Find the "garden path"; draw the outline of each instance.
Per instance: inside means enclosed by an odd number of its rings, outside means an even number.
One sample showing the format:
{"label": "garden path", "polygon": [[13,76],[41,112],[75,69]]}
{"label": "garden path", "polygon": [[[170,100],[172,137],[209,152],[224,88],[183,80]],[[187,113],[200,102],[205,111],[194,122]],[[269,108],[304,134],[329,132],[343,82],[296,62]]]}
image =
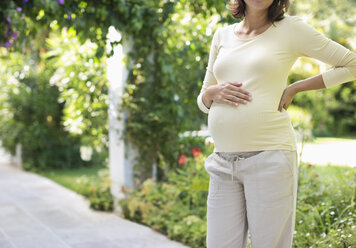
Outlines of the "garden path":
{"label": "garden path", "polygon": [[110,248],[181,248],[188,247],[170,240],[165,236],[153,230],[146,226],[135,223],[119,217],[115,214],[95,211],[90,209],[88,201],[82,196],[46,178],[33,173],[24,171],[9,165],[9,157],[0,149],[0,248],[7,248]]}

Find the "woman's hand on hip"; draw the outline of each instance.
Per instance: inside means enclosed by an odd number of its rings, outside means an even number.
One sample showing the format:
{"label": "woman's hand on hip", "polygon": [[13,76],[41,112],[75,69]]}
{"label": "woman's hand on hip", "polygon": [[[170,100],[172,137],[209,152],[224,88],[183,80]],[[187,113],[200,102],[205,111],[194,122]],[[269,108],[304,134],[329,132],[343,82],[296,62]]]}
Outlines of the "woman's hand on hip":
{"label": "woman's hand on hip", "polygon": [[208,93],[210,97],[208,97],[214,101],[214,102],[228,104],[232,106],[238,106],[238,104],[247,104],[247,102],[252,100],[251,94],[247,91],[241,88],[242,84],[241,82],[225,82],[223,83],[211,86],[207,89]]}
{"label": "woman's hand on hip", "polygon": [[293,85],[292,84],[285,88],[285,89],[280,100],[279,106],[278,107],[278,111],[282,112],[282,108],[284,108],[286,110],[288,108],[297,92]]}

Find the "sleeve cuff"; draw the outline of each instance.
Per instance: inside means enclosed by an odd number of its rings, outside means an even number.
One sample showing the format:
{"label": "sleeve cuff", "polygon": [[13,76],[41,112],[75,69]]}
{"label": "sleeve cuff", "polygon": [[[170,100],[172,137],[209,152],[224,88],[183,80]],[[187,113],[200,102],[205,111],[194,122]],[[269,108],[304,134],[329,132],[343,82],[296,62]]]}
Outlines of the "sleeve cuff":
{"label": "sleeve cuff", "polygon": [[200,110],[205,113],[208,114],[210,109],[206,107],[202,100],[202,93],[200,93],[197,98],[197,104]]}
{"label": "sleeve cuff", "polygon": [[337,85],[344,83],[353,81],[356,79],[347,68],[341,67],[337,68],[334,68],[329,70],[322,73],[323,80],[326,88],[330,88]]}

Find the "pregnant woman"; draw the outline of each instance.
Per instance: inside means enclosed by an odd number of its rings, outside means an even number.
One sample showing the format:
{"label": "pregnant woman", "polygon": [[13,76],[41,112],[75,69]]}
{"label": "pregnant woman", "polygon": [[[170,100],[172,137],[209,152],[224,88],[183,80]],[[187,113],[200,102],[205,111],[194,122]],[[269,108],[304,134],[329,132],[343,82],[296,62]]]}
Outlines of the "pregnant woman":
{"label": "pregnant woman", "polygon": [[[199,109],[208,115],[208,127],[214,142],[214,151],[205,159],[205,168],[210,177],[207,204],[207,248],[245,248],[247,244],[247,233],[250,232],[252,248],[288,248],[292,247],[296,208],[298,173],[298,160],[295,135],[287,109],[293,98],[298,92],[332,87],[356,79],[356,54],[352,51],[326,37],[299,17],[284,15],[289,6],[289,0],[235,0],[230,3],[229,9],[235,18],[243,17],[243,21],[218,28],[212,39],[208,64],[202,87],[197,99]],[[313,77],[286,85],[289,72],[296,60],[302,56],[312,57],[333,66],[331,69]]]}

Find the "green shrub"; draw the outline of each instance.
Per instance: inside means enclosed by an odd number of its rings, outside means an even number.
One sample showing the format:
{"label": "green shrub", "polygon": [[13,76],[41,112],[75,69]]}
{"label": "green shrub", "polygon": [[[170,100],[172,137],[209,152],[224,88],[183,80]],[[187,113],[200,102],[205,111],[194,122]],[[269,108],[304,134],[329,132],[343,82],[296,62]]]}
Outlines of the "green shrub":
{"label": "green shrub", "polygon": [[105,211],[113,211],[114,208],[113,199],[110,189],[111,182],[109,168],[104,168],[99,171],[97,177],[82,176],[78,179],[78,183],[80,186],[78,193],[82,194],[89,200],[91,208],[96,210]]}
{"label": "green shrub", "polygon": [[[197,147],[193,147],[181,154],[177,168],[166,171],[167,182],[156,183],[151,179],[147,179],[137,190],[130,193],[127,198],[120,201],[119,203],[126,218],[148,225],[158,231],[165,233],[171,238],[190,245],[192,248],[204,247],[205,243],[206,224],[206,204],[208,185],[208,175],[204,169],[204,157],[201,153],[201,149]],[[206,148],[211,154],[213,146],[211,145]]]}

